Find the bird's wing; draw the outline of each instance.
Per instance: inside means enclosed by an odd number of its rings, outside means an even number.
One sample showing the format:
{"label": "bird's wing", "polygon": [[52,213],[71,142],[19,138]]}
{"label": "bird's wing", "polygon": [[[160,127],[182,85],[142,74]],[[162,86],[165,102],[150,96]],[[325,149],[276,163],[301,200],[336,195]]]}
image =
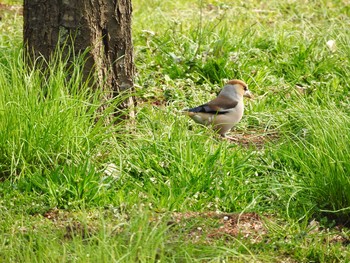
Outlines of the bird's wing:
{"label": "bird's wing", "polygon": [[221,97],[222,98],[216,98],[213,100],[207,103],[194,108],[188,109],[189,112],[198,112],[216,114],[225,114],[230,111],[237,106],[238,102],[234,100]]}

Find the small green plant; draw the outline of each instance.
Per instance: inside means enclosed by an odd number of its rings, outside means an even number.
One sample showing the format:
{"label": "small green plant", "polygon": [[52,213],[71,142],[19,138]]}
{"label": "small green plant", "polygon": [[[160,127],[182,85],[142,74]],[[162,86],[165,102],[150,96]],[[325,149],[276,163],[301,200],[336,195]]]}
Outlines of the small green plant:
{"label": "small green plant", "polygon": [[35,174],[31,176],[30,181],[32,185],[32,190],[40,194],[45,195],[50,206],[59,208],[80,207],[92,203],[99,203],[101,197],[105,194],[103,190],[105,185],[102,181],[103,177],[96,167],[93,166],[93,164],[86,162],[85,165],[82,163],[60,166],[55,167],[55,169],[42,172],[41,174]]}
{"label": "small green plant", "polygon": [[57,54],[57,58],[52,60],[51,64],[47,66],[49,70],[42,73],[40,65],[34,65],[34,69],[29,69],[24,65],[21,55],[14,61],[10,61],[9,65],[1,64],[0,82],[2,87],[2,94],[0,102],[1,129],[0,134],[1,177],[24,175],[29,172],[34,172],[43,168],[47,169],[68,162],[76,162],[97,153],[96,147],[112,132],[112,126],[108,127],[104,125],[104,120],[109,111],[102,113],[99,109],[101,105],[100,99],[102,94],[98,90],[94,90],[88,86],[88,82],[84,82],[81,71],[82,63],[81,57],[71,63],[71,67],[67,69],[67,61],[60,58],[60,54]]}
{"label": "small green plant", "polygon": [[82,69],[85,55],[77,56],[71,61],[64,59],[61,50],[57,51],[48,65],[35,63],[30,69],[24,62],[21,52],[15,54],[19,57],[15,60],[5,60],[0,66],[0,84],[2,88],[2,95],[0,99],[0,180],[23,181],[27,183],[20,182],[22,188],[37,192],[47,197],[47,203],[54,207],[82,206],[88,203],[98,203],[104,188],[103,175],[102,171],[104,166],[102,154],[106,151],[103,145],[109,140],[114,140],[114,135],[121,127],[122,123],[115,123],[113,113],[118,104],[125,99],[124,95],[106,102],[103,112],[102,103],[103,91],[90,86],[91,80],[83,80]]}
{"label": "small green plant", "polygon": [[326,109],[316,106],[308,106],[304,105],[297,108],[297,111],[291,113],[289,121],[285,128],[292,131],[286,144],[277,155],[282,155],[284,160],[282,165],[289,168],[298,175],[297,182],[303,190],[300,194],[303,195],[314,204],[317,212],[344,223],[346,223],[350,212],[350,179],[349,174],[350,164],[348,161],[350,154],[350,150],[348,142],[350,138],[350,118],[347,113],[340,111],[334,104],[330,104]]}

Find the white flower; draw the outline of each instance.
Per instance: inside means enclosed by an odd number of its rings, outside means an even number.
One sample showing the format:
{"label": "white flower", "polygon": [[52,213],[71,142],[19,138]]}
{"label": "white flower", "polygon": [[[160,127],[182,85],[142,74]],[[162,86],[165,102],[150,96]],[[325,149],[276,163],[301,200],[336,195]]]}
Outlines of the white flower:
{"label": "white flower", "polygon": [[326,43],[327,46],[331,52],[335,52],[337,48],[336,45],[336,41],[334,40],[328,40]]}

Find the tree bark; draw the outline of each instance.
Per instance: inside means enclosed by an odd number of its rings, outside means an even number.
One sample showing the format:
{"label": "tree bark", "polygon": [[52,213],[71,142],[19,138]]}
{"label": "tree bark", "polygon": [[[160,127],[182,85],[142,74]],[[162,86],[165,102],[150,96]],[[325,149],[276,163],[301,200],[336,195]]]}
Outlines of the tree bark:
{"label": "tree bark", "polygon": [[[133,52],[131,32],[131,19],[132,11],[131,0],[24,0],[24,39],[26,55],[32,62],[41,57],[48,61],[58,46],[64,46],[64,43],[73,44],[75,53],[83,53],[89,50],[83,74],[87,77],[91,72],[97,79],[98,87],[103,87],[109,95],[106,97],[113,97],[125,90],[131,90],[133,86],[134,65],[133,62]],[[128,106],[133,103],[131,98],[124,103],[124,107]],[[72,43],[68,43],[70,39],[73,39]]]}

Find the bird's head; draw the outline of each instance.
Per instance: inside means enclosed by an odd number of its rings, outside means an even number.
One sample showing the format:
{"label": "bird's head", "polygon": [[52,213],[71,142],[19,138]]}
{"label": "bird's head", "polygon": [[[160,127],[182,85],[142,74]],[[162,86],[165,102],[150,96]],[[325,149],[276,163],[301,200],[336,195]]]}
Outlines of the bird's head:
{"label": "bird's head", "polygon": [[229,97],[236,97],[234,96],[247,97],[252,98],[252,94],[248,88],[248,85],[244,82],[240,80],[235,79],[227,82],[220,93],[222,95]]}

